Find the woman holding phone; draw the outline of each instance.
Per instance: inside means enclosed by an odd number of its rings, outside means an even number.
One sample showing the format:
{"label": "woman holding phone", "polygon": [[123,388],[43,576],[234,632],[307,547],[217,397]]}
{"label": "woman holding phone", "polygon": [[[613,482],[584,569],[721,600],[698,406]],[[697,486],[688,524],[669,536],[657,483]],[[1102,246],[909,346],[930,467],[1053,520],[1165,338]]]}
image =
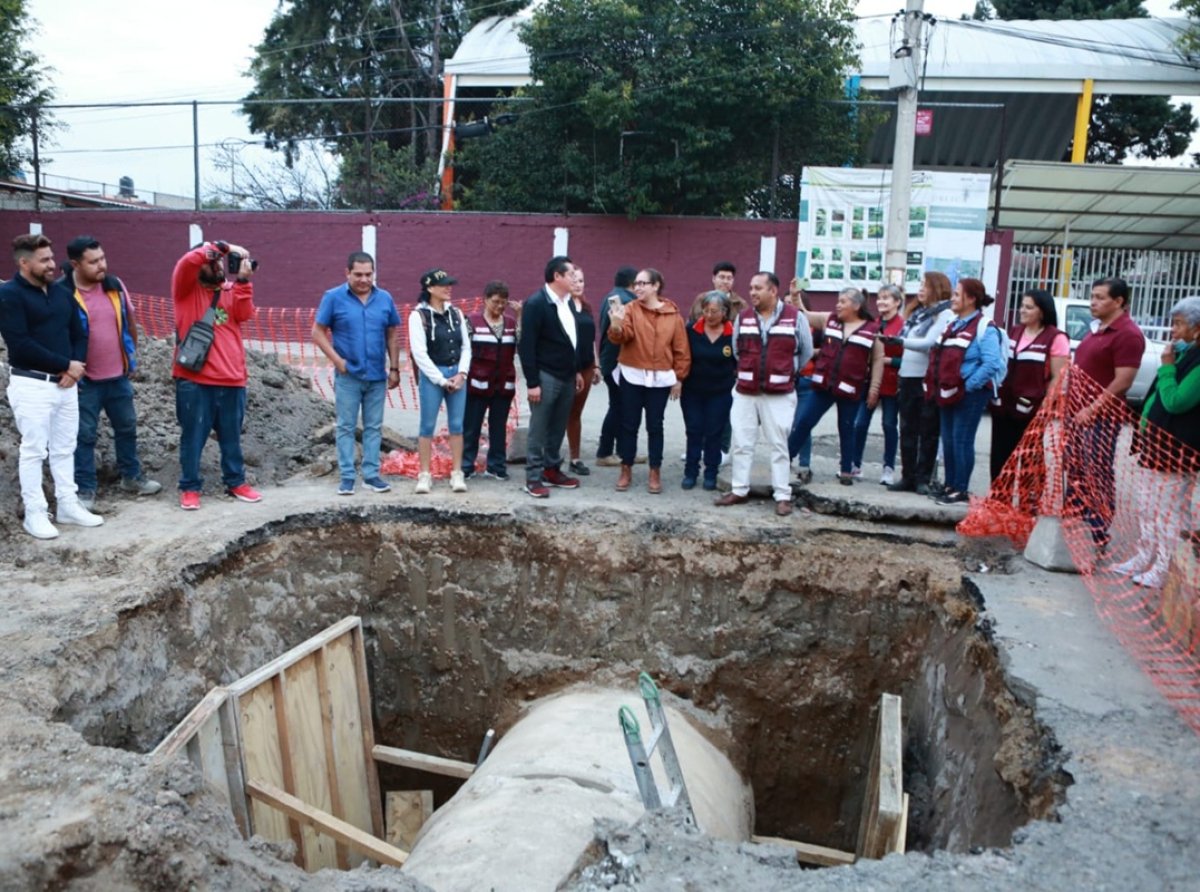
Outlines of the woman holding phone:
{"label": "woman holding phone", "polygon": [[644,413],[647,432],[649,469],[647,489],[652,495],[662,492],[661,471],[664,444],[663,423],[668,398],[677,400],[691,367],[691,355],[682,319],[675,305],[662,297],[663,276],[654,268],[640,270],[633,285],[637,299],[628,305],[610,301],[609,310],[609,340],[621,346],[617,370],[620,378],[622,421],[618,447],[622,466],[615,489],[625,491],[630,487],[639,429]]}

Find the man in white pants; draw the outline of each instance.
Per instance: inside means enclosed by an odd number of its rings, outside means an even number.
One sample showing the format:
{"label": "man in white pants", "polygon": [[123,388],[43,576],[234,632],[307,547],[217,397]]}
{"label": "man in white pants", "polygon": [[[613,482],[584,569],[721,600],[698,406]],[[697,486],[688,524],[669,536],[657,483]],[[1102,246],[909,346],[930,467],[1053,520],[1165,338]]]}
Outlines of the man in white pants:
{"label": "man in white pants", "polygon": [[78,500],[74,474],[74,459],[79,418],[76,384],[84,374],[88,340],[70,290],[54,281],[57,273],[51,242],[43,234],[18,236],[12,243],[18,274],[0,287],[0,333],[7,347],[10,373],[7,395],[21,439],[19,454],[19,477],[25,512],[24,529],[38,539],[52,539],[60,534],[47,515],[48,504],[42,488],[43,463],[48,455],[57,504],[56,520],[60,523],[97,527],[104,519],[86,510]]}
{"label": "man in white pants", "polygon": [[759,429],[770,447],[772,488],[778,516],[785,517],[792,513],[792,493],[789,481],[790,460],[787,441],[792,425],[796,400],[794,382],[798,369],[805,366],[813,351],[811,330],[805,320],[801,325],[797,309],[788,302],[779,300],[779,280],[772,272],[756,273],[749,285],[750,306],[740,313],[734,327],[733,344],[738,363],[737,379],[731,411],[732,440],[731,451],[732,465],[731,490],[714,502],[722,507],[740,504],[748,500],[752,459]]}

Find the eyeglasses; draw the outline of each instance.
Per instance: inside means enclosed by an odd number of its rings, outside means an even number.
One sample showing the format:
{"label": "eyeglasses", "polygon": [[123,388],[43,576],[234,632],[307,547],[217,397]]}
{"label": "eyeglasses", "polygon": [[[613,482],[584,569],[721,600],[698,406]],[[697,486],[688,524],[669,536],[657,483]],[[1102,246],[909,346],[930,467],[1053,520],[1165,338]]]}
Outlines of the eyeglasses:
{"label": "eyeglasses", "polygon": [[651,286],[653,283],[649,281],[639,280],[635,280],[634,286]]}

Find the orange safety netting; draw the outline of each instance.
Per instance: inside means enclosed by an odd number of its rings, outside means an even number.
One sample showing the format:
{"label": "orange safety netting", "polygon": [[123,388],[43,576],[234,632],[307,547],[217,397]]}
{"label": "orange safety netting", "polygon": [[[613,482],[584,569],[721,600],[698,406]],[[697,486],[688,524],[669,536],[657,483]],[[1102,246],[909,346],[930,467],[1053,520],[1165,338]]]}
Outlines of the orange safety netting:
{"label": "orange safety netting", "polygon": [[1200,455],[1155,425],[1148,424],[1079,369],[1069,367],[1032,421],[985,498],[974,501],[957,531],[968,536],[1006,535],[1019,547],[1024,547],[1039,516],[1058,516],[1066,547],[1094,598],[1099,614],[1188,724],[1200,734],[1200,530],[1200,509],[1195,505]]}
{"label": "orange safety netting", "polygon": [[[334,370],[328,359],[312,342],[312,330],[315,319],[316,308],[269,307],[257,309],[255,317],[242,325],[243,338],[251,349],[270,354],[309,377],[316,392],[329,401],[334,399],[333,380]],[[387,407],[415,410],[419,408],[417,380],[409,349],[409,315],[416,304],[396,304],[401,320],[401,350],[404,357],[398,387],[387,392]],[[172,300],[166,297],[142,294],[130,294],[141,328],[152,337],[167,338],[176,335]],[[382,473],[416,477],[419,464],[416,454],[398,450],[384,456]],[[434,439],[431,469],[435,477],[448,477],[453,467],[445,427]],[[466,315],[481,309],[484,298],[477,296],[455,302],[455,306]],[[515,398],[506,426],[510,435],[515,430],[521,409]],[[486,430],[481,438],[478,468],[482,469],[487,443]]]}

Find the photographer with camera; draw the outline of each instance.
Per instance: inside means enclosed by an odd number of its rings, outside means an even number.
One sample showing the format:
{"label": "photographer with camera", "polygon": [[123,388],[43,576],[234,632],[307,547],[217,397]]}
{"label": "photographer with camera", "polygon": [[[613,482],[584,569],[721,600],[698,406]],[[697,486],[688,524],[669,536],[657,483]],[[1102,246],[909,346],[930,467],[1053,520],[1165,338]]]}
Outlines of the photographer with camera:
{"label": "photographer with camera", "polygon": [[[261,502],[261,495],[247,483],[240,440],[246,402],[247,371],[241,325],[255,316],[251,279],[257,266],[245,248],[216,240],[194,248],[177,261],[172,278],[177,347],[173,367],[176,389],[176,411],[180,429],[180,507],[184,510],[198,510],[203,481],[200,475],[200,458],[209,433],[215,430],[219,446],[222,482],[227,494],[243,502]],[[235,281],[225,281],[227,272]]]}

